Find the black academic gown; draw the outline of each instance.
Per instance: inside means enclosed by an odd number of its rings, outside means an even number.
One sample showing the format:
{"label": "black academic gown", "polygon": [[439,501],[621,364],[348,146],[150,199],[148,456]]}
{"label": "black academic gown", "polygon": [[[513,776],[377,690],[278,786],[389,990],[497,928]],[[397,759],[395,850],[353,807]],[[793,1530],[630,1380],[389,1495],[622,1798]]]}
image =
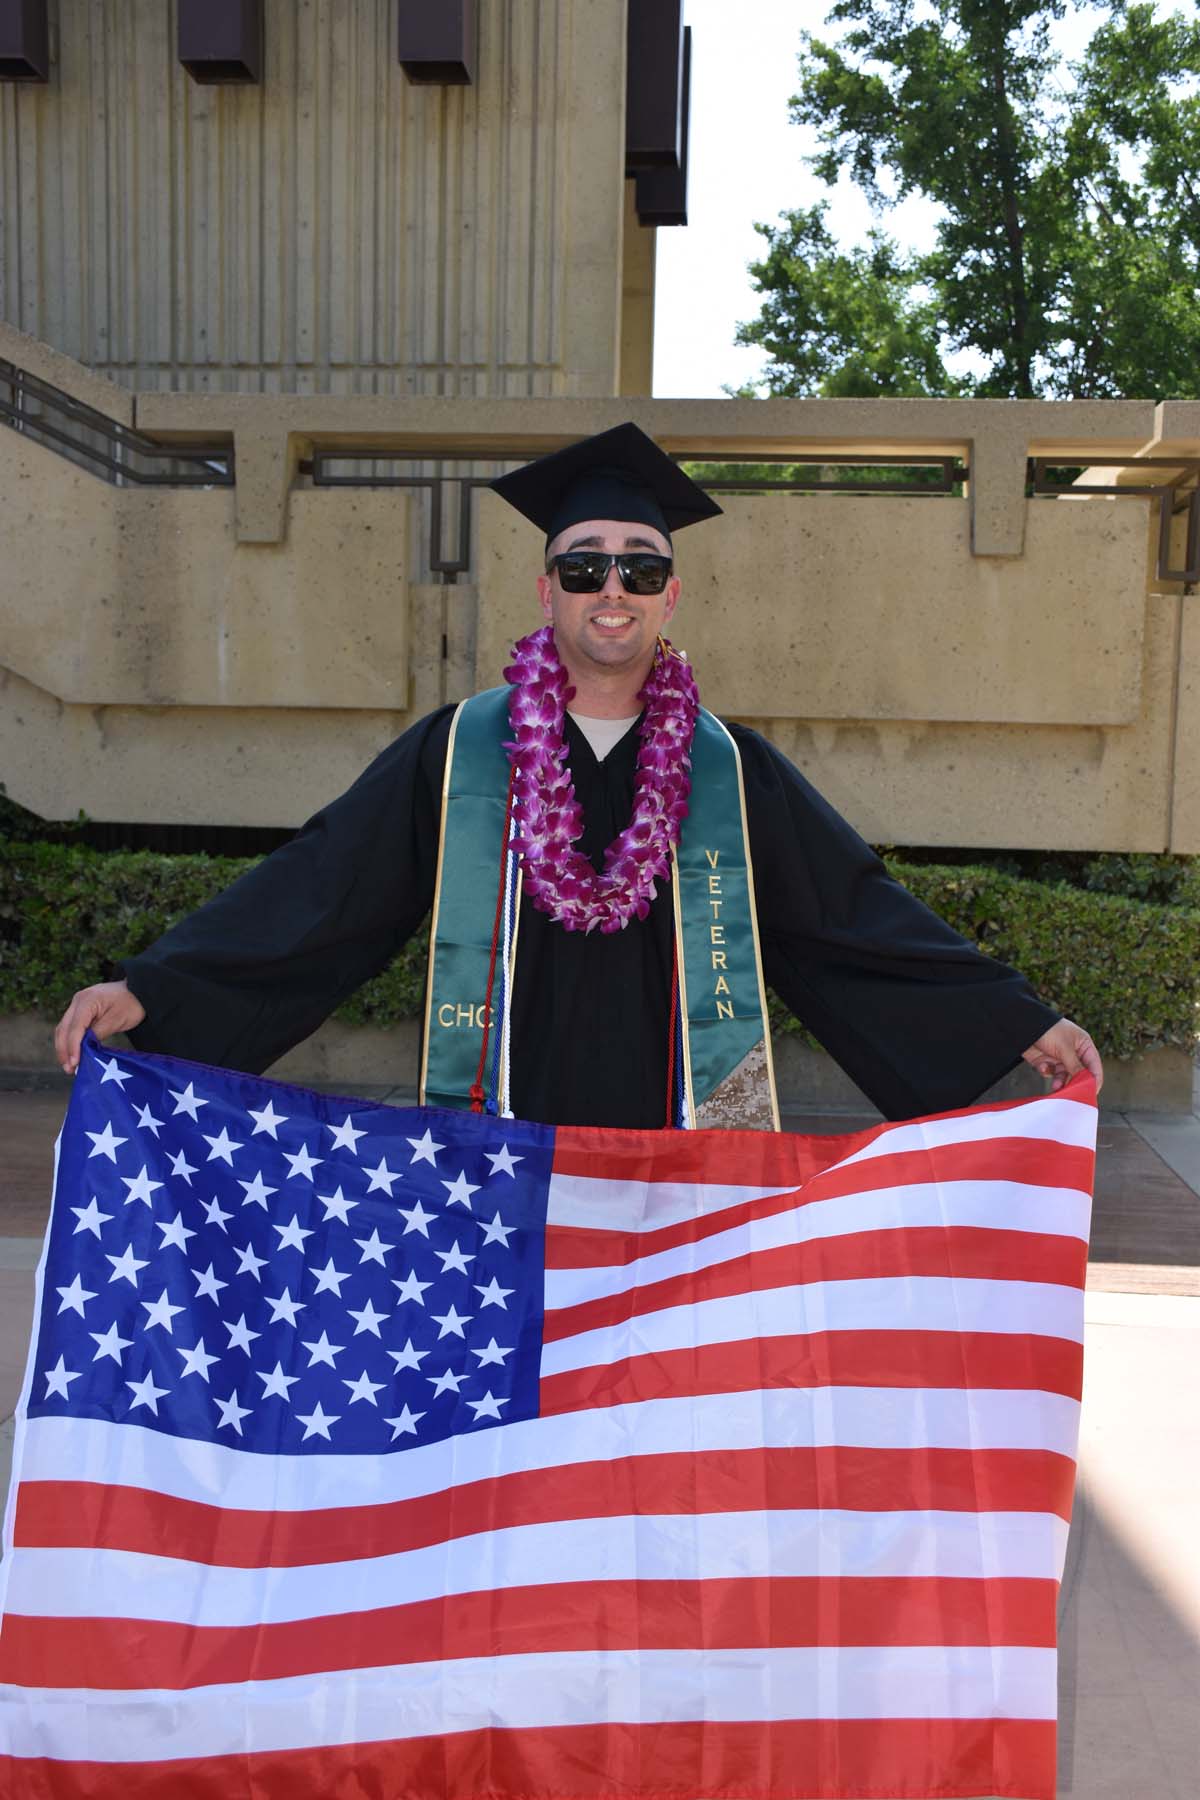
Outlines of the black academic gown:
{"label": "black academic gown", "polygon": [[[968,1105],[1061,1016],[1039,1001],[1019,973],[979,952],[890,877],[874,853],[785,758],[753,730],[730,726],[741,750],[765,979],[889,1119]],[[434,888],[443,769],[452,708],[446,706],[413,726],[378,757],[346,794],[314,816],[292,840],[124,967],[148,1018],[132,1035],[137,1047],[258,1073],[313,1031],[344,998],[387,964],[430,909]],[[546,1122],[656,1127],[665,1124],[672,933],[670,886],[663,884],[647,918],[613,935],[569,933],[522,902],[512,1026],[512,1101],[517,1116]],[[571,771],[586,823],[581,847],[596,866],[631,814],[638,736],[632,729],[601,763],[568,718]]]}

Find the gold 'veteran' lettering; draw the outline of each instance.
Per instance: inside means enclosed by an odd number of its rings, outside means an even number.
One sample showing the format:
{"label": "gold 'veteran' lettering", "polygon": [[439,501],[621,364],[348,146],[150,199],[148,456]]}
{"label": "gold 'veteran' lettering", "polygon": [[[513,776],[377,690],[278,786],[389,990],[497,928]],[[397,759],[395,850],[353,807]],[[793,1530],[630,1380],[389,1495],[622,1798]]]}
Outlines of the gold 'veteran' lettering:
{"label": "gold 'veteran' lettering", "polygon": [[[724,926],[716,922],[720,917],[723,905],[723,876],[718,870],[720,852],[705,849],[704,855],[711,871],[707,878],[708,902],[713,922],[709,924],[710,945],[725,945]],[[731,993],[725,972],[717,973],[713,991],[716,1019],[734,1019],[733,1001],[720,998]],[[727,971],[727,956],[724,950],[715,948],[710,951],[713,972]]]}

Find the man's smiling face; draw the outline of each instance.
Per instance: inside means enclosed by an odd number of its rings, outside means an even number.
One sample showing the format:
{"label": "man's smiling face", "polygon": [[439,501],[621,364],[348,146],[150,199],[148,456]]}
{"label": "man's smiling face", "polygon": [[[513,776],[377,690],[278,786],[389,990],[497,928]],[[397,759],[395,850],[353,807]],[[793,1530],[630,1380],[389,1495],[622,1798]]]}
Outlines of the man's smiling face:
{"label": "man's smiling face", "polygon": [[[648,672],[657,638],[673,615],[680,591],[678,577],[671,576],[661,594],[628,595],[614,563],[599,593],[565,593],[556,570],[538,578],[538,592],[545,618],[553,624],[558,654],[568,670],[626,671],[644,665]],[[649,525],[609,520],[582,521],[561,532],[547,547],[547,559],[572,550],[596,550],[615,554],[627,551],[671,556],[671,547],[664,535]]]}

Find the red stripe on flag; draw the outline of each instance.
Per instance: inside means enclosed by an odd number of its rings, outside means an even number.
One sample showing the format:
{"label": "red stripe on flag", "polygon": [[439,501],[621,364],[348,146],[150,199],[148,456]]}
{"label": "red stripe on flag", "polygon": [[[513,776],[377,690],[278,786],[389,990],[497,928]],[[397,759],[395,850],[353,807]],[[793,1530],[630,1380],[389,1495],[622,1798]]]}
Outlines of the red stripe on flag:
{"label": "red stripe on flag", "polygon": [[322,1672],[467,1658],[602,1650],[787,1648],[817,1646],[989,1645],[1055,1647],[1057,1582],[1033,1579],[779,1577],[705,1580],[584,1581],[490,1590],[358,1612],[242,1627],[206,1627],[167,1621],[8,1615],[0,1632],[0,1680],[26,1687],[136,1690],[284,1679]]}
{"label": "red stripe on flag", "polygon": [[725,1261],[545,1313],[544,1341],[555,1341],[668,1308],[740,1294],[810,1282],[912,1276],[1034,1281],[1084,1288],[1088,1247],[1081,1239],[974,1227],[932,1226],[853,1233],[750,1252]]}
{"label": "red stripe on flag", "polygon": [[140,1489],[70,1481],[21,1483],[17,1497],[13,1544],[30,1549],[88,1547],[176,1558],[221,1567],[293,1567],[395,1554],[490,1530],[575,1519],[829,1506],[878,1512],[924,1510],[1053,1512],[1069,1520],[1074,1477],[1072,1459],[1048,1450],[932,1448],[889,1449],[834,1445],[668,1453],[520,1472],[411,1500],[299,1513],[227,1509]]}
{"label": "red stripe on flag", "polygon": [[801,1388],[837,1386],[1044,1390],[1080,1399],[1082,1382],[1082,1345],[1069,1340],[1022,1334],[860,1330],[777,1337],[668,1350],[546,1376],[541,1381],[540,1411],[543,1416],[690,1394],[747,1391],[762,1388]]}
{"label": "red stripe on flag", "polygon": [[362,1795],[404,1795],[406,1800],[476,1800],[480,1794],[516,1793],[530,1800],[583,1796],[590,1800],[623,1800],[632,1790],[677,1800],[720,1793],[777,1800],[846,1800],[869,1793],[900,1800],[968,1800],[985,1794],[1005,1800],[1052,1800],[1055,1792],[1055,1726],[1050,1720],[863,1720],[731,1723],[711,1721],[550,1727],[533,1730],[487,1730],[394,1742],[111,1765],[0,1757],[0,1789],[9,1800],[251,1800],[361,1800]]}
{"label": "red stripe on flag", "polygon": [[[1061,1188],[1091,1194],[1094,1172],[1094,1154],[1090,1150],[1033,1139],[997,1139],[883,1156],[817,1173],[800,1192],[795,1187],[644,1232],[627,1232],[549,1223],[546,1230],[546,1267],[561,1268],[622,1265],[657,1252],[702,1239],[757,1218],[765,1218],[818,1201],[901,1186],[959,1181],[1010,1181],[1026,1185]],[[674,1178],[658,1171],[654,1180],[663,1181]],[[742,1167],[740,1184],[745,1185],[749,1171]]]}

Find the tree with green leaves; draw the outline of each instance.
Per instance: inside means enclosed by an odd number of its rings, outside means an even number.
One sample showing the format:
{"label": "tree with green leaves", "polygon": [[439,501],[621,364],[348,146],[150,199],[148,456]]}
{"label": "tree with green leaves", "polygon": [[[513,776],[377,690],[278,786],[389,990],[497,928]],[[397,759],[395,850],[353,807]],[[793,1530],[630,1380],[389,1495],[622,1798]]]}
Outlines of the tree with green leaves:
{"label": "tree with green leaves", "polygon": [[[758,318],[738,328],[738,341],[767,351],[766,390],[779,395],[1192,396],[1200,373],[1200,23],[1125,0],[1091,0],[1099,22],[1080,66],[1064,68],[1051,27],[1065,12],[1065,0],[838,0],[826,22],[843,30],[835,43],[804,34],[792,119],[817,131],[816,173],[831,186],[844,171],[881,213],[910,195],[921,194],[938,207],[936,242],[927,253],[905,253],[877,226],[862,247],[840,249],[828,226],[828,202],[784,214],[778,226],[758,225],[768,251],[750,270],[764,302]],[[965,351],[978,373],[956,377],[946,363]]]}

